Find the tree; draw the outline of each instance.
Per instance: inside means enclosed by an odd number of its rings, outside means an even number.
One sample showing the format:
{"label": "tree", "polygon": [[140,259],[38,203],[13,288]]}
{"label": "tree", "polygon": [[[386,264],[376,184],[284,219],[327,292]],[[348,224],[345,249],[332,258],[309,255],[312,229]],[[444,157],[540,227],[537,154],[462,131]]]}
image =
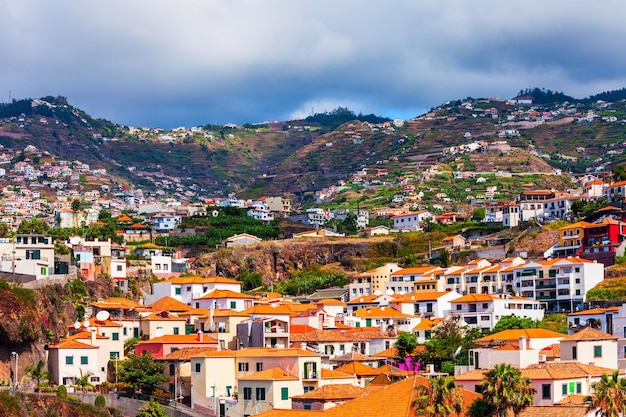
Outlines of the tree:
{"label": "tree", "polygon": [[39,391],[41,380],[50,380],[51,378],[50,374],[46,371],[45,367],[45,363],[43,360],[39,360],[36,364],[32,364],[26,367],[25,371],[28,376],[36,382],[36,387],[37,391]]}
{"label": "tree", "polygon": [[151,393],[156,385],[166,381],[166,378],[164,374],[165,364],[156,362],[149,353],[145,353],[141,356],[132,354],[125,360],[118,364],[118,381],[127,383],[136,390],[142,388]]}
{"label": "tree", "polygon": [[149,403],[139,409],[140,413],[137,414],[136,417],[167,417],[164,409],[156,400],[150,399]]}
{"label": "tree", "polygon": [[443,268],[449,267],[451,262],[451,257],[450,253],[446,248],[442,249],[441,250],[439,254],[439,265]]}
{"label": "tree", "polygon": [[394,345],[398,353],[399,358],[404,362],[407,357],[411,356],[418,344],[417,336],[411,332],[401,332],[398,336],[396,341]]}
{"label": "tree", "polygon": [[6,238],[8,235],[10,231],[10,228],[6,223],[2,222],[0,224],[0,238]]}
{"label": "tree", "polygon": [[513,329],[529,329],[538,327],[538,322],[530,318],[524,318],[513,315],[506,316],[502,316],[498,321],[494,327],[494,332],[499,332],[504,330]]}
{"label": "tree", "polygon": [[23,220],[18,228],[18,233],[23,234],[41,234],[45,235],[48,234],[50,228],[47,223],[36,217],[31,217],[33,218]]}
{"label": "tree", "polygon": [[587,397],[588,407],[587,412],[595,411],[595,416],[610,417],[618,417],[626,414],[626,379],[619,377],[619,372],[615,370],[611,376],[603,375],[600,381],[592,383],[592,387],[594,391],[593,395]]}
{"label": "tree", "polygon": [[95,399],[94,405],[98,408],[104,408],[106,405],[106,400],[104,396],[100,394]]}
{"label": "tree", "polygon": [[460,414],[463,409],[463,397],[461,394],[462,389],[456,385],[453,377],[449,376],[434,377],[429,379],[429,386],[423,385],[416,386],[416,398],[411,405],[415,408],[416,415],[431,417],[448,417],[454,413]]}
{"label": "tree", "polygon": [[485,219],[486,215],[486,210],[483,208],[477,208],[472,211],[472,219],[473,221],[477,221],[479,222]]}
{"label": "tree", "polygon": [[90,372],[83,373],[82,369],[79,369],[80,373],[80,376],[75,378],[75,385],[76,385],[82,389],[83,393],[83,399],[84,401],[84,397],[87,390],[93,390],[94,386],[90,383],[90,379],[93,374],[94,373]]}
{"label": "tree", "polygon": [[533,395],[537,392],[531,385],[531,381],[527,378],[521,377],[521,371],[508,364],[498,364],[493,368],[485,373],[485,378],[482,382],[483,388],[483,396],[482,400],[486,403],[484,407],[493,409],[493,415],[497,415],[501,417],[505,417],[512,411],[514,416],[518,416],[524,409],[534,403]]}

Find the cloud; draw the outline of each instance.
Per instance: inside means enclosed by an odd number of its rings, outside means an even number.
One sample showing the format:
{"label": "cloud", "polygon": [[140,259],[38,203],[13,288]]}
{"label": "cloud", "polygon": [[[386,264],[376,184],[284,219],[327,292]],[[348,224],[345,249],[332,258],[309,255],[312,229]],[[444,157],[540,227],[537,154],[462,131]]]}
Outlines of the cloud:
{"label": "cloud", "polygon": [[362,112],[384,115],[388,111],[404,115],[434,107],[449,99],[491,96],[511,97],[520,89],[538,85],[579,97],[625,86],[623,74],[626,58],[619,52],[626,36],[626,28],[621,22],[626,6],[622,1],[609,0],[594,8],[577,7],[563,0],[512,2],[478,0],[361,2],[356,0],[287,2],[275,0],[209,1],[200,0],[70,1],[0,0],[0,97],[37,97],[50,94],[68,96],[70,102],[95,116],[126,124],[171,127],[175,126],[284,119],[340,105]]}

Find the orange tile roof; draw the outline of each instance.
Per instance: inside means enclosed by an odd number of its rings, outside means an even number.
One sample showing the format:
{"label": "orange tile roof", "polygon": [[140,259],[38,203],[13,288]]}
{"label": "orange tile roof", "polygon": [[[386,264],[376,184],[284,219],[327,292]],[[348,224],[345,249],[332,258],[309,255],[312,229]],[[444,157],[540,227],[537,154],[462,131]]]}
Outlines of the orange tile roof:
{"label": "orange tile roof", "polygon": [[432,318],[430,319],[422,319],[413,329],[414,331],[419,330],[430,330],[442,321],[443,321],[443,318]]}
{"label": "orange tile roof", "polygon": [[298,334],[300,335],[312,332],[316,330],[315,328],[306,324],[291,324],[289,330],[291,335]]}
{"label": "orange tile roof", "polygon": [[218,283],[235,284],[241,284],[241,282],[234,279],[223,277],[213,276],[209,277],[191,276],[186,276],[184,277],[180,276],[178,277],[174,277],[160,281],[159,283],[187,284],[214,284]]}
{"label": "orange tile roof", "polygon": [[554,359],[556,358],[560,358],[560,343],[556,343],[548,346],[540,350],[540,354],[542,354],[546,355],[546,358],[550,358]]}
{"label": "orange tile roof", "polygon": [[586,401],[587,395],[577,394],[570,394],[555,403],[555,405],[567,405],[584,404]]}
{"label": "orange tile roof", "polygon": [[216,348],[204,347],[185,347],[158,358],[155,358],[155,360],[166,361],[170,360],[173,361],[175,360],[180,361],[189,361],[193,357],[197,357],[202,356],[206,353],[218,350]]}
{"label": "orange tile roof", "polygon": [[353,312],[354,316],[364,318],[385,318],[389,317],[393,318],[400,317],[402,318],[407,317],[413,317],[413,315],[404,314],[397,310],[391,307],[381,307],[373,306],[371,307],[365,307]]}
{"label": "orange tile roof", "polygon": [[331,385],[326,385],[305,393],[301,395],[293,396],[292,399],[316,400],[331,401],[344,401],[362,397],[369,394],[370,391],[355,385],[349,384],[329,384]]}
{"label": "orange tile roof", "polygon": [[49,347],[51,349],[98,349],[99,347],[80,342],[74,339],[67,339],[55,344],[50,344]]}
{"label": "orange tile roof", "polygon": [[610,307],[608,308],[596,308],[587,310],[579,311],[573,313],[569,313],[568,316],[589,315],[603,314],[607,312],[617,312],[619,311],[619,307]]}
{"label": "orange tile roof", "polygon": [[346,373],[335,370],[325,369],[327,368],[323,368],[322,367],[321,372],[322,379],[339,379],[352,378],[355,376]]}
{"label": "orange tile roof", "polygon": [[329,305],[340,306],[344,306],[347,304],[344,302],[339,300],[333,299],[322,299],[315,302],[317,304]]}
{"label": "orange tile roof", "polygon": [[216,289],[198,299],[231,299],[235,298],[242,299],[248,299],[253,300],[251,299],[255,298],[249,295],[229,290],[224,290]]}
{"label": "orange tile roof", "polygon": [[141,317],[141,320],[146,321],[186,321],[186,318],[180,317],[175,313],[170,313],[166,311],[163,311],[158,313],[151,313]]}
{"label": "orange tile roof", "polygon": [[174,298],[169,296],[165,296],[157,300],[148,306],[149,307],[157,311],[187,311],[192,309],[192,307]]}
{"label": "orange tile roof", "polygon": [[589,416],[586,405],[581,405],[577,406],[571,405],[561,405],[557,406],[532,406],[528,407],[521,412],[518,417],[584,417]]}
{"label": "orange tile roof", "polygon": [[336,371],[341,372],[352,375],[363,376],[373,376],[377,375],[381,372],[376,369],[359,362],[354,361],[344,365],[335,369]]}
{"label": "orange tile roof", "polygon": [[538,329],[510,329],[495,333],[475,340],[478,343],[482,342],[505,341],[517,341],[522,336],[524,336],[528,339],[542,338],[557,338],[561,339],[567,336],[564,334],[544,329],[536,328]]}
{"label": "orange tile roof", "polygon": [[291,334],[291,342],[352,342],[354,339],[348,336],[341,331],[337,330],[315,330],[310,332],[302,334]]}
{"label": "orange tile roof", "polygon": [[126,215],[122,215],[115,219],[119,222],[131,222],[132,220],[133,219]]}
{"label": "orange tile roof", "polygon": [[364,295],[366,296],[362,296],[356,297],[348,301],[347,305],[361,304],[376,303],[375,299],[377,299],[382,296],[380,295]]}
{"label": "orange tile roof", "polygon": [[[583,364],[576,362],[555,361],[531,366],[521,369],[521,375],[532,380],[559,380],[577,378],[585,378],[589,376],[600,376],[606,374],[610,375],[615,370],[607,368]],[[455,380],[470,381],[478,381],[484,379],[484,374],[487,370],[477,369],[455,376]],[[623,374],[624,370],[619,373]]]}
{"label": "orange tile roof", "polygon": [[360,353],[356,351],[351,351],[351,352],[336,356],[331,361],[338,362],[354,362],[352,361],[369,362],[377,360],[366,355]]}
{"label": "orange tile roof", "polygon": [[561,341],[588,341],[611,340],[618,340],[618,337],[608,334],[598,330],[591,327],[587,327],[571,335],[566,337]]}
{"label": "orange tile roof", "polygon": [[137,302],[123,298],[116,297],[112,297],[98,302],[91,303],[92,306],[97,307],[101,309],[131,309],[139,307],[143,307],[143,305]]}
{"label": "orange tile roof", "polygon": [[266,381],[289,380],[299,380],[298,376],[291,374],[284,369],[277,367],[265,370],[245,376],[240,376],[239,380],[257,380]]}
{"label": "orange tile roof", "polygon": [[240,312],[230,309],[214,309],[213,312],[214,317],[227,317],[234,316],[241,317],[248,316],[250,315],[244,312]]}
{"label": "orange tile roof", "polygon": [[397,276],[417,274],[423,274],[431,270],[439,268],[435,266],[425,266],[423,267],[418,267],[404,268],[394,272],[389,275],[392,276]]}
{"label": "orange tile roof", "polygon": [[270,304],[260,304],[252,307],[242,312],[248,315],[261,315],[259,316],[268,315],[292,315],[292,310],[288,307],[284,305]]}

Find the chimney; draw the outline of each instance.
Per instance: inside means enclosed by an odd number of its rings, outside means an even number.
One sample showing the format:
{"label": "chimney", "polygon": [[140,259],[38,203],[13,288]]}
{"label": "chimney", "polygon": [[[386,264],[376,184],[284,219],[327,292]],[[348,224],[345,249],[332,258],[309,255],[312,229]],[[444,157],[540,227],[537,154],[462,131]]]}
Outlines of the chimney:
{"label": "chimney", "polygon": [[201,342],[203,341],[202,332],[199,330],[197,334],[197,341]]}
{"label": "chimney", "polygon": [[92,346],[95,346],[96,344],[97,329],[95,327],[91,327],[88,329],[90,332],[90,341]]}
{"label": "chimney", "polygon": [[527,348],[527,344],[526,337],[522,335],[519,339],[519,346],[520,350],[525,351]]}

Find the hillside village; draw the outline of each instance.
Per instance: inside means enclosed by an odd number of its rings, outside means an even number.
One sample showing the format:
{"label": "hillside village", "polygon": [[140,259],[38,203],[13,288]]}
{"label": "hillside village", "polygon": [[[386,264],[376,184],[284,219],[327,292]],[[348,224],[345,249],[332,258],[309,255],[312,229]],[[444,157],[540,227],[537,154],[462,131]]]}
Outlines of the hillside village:
{"label": "hillside village", "polygon": [[[338,137],[358,147],[373,133],[394,137],[400,145],[410,138],[401,130],[412,124],[464,118],[498,121],[498,130],[468,130],[454,143],[413,162],[411,172],[393,173],[403,157],[377,159],[322,189],[243,197],[234,193],[214,193],[178,178],[127,168],[150,182],[150,186],[133,185],[85,162],[64,159],[32,145],[0,150],[2,240],[0,244],[0,277],[24,288],[41,288],[49,284],[110,279],[116,295],[91,301],[80,319],[68,325],[66,334],[46,343],[45,358],[51,385],[78,389],[80,377],[88,374],[90,384],[103,392],[118,388],[116,365],[134,356],[149,355],[164,366],[164,382],[158,388],[183,409],[219,417],[268,416],[394,415],[414,413],[414,386],[432,384],[430,377],[452,375],[465,401],[462,415],[468,415],[470,405],[481,396],[485,372],[504,362],[521,371],[534,388],[532,406],[519,415],[553,415],[558,408],[571,415],[587,415],[586,397],[593,394],[593,384],[617,370],[622,377],[626,368],[626,304],[590,306],[587,293],[605,279],[605,269],[621,261],[626,243],[626,182],[609,171],[622,154],[624,140],[598,145],[605,156],[593,159],[585,147],[576,147],[576,156],[563,152],[548,152],[533,144],[528,154],[538,159],[529,170],[513,165],[508,169],[479,169],[471,159],[514,154],[522,131],[552,124],[625,124],[621,111],[609,116],[613,103],[596,102],[592,111],[567,103],[550,110],[533,106],[532,97],[519,96],[511,100],[464,101],[447,104],[415,120],[379,123],[353,122],[343,125],[334,139],[322,138],[325,149],[338,147]],[[351,271],[347,285],[320,289],[310,294],[279,294],[266,287],[247,292],[235,276],[199,274],[199,254],[188,255],[187,248],[154,243],[203,233],[187,226],[186,220],[222,217],[235,208],[265,226],[284,220],[301,226],[301,231],[272,238],[283,240],[393,239],[411,232],[420,236],[438,227],[456,231],[432,245],[424,262],[409,266],[391,258],[365,270]],[[451,325],[459,335],[482,333],[443,362],[424,356],[430,343]],[[531,254],[514,248],[521,236],[545,227],[554,227],[559,237],[544,252]],[[244,230],[198,252],[216,252],[262,245],[264,239]],[[26,387],[30,382],[13,351],[0,378]],[[157,141],[176,143],[194,135],[212,136],[208,129],[180,129],[169,132],[153,131]],[[533,326],[554,314],[566,314],[567,334]],[[57,124],[53,117],[33,119],[25,115],[4,120],[2,125]],[[510,318],[529,319],[533,327],[498,329]],[[374,190],[381,194],[362,205],[346,196]],[[137,295],[128,283],[149,276],[150,284]],[[418,343],[407,355],[399,350],[407,333]],[[97,239],[84,232],[92,227],[113,227]],[[353,224],[350,232],[337,230],[339,221]],[[285,129],[310,130],[310,125],[294,124]],[[97,136],[93,139],[110,142],[126,139]],[[561,187],[541,188],[544,178]],[[588,164],[577,173],[567,168],[582,163]],[[456,186],[452,192],[442,188],[442,181]],[[557,158],[559,169],[544,162]],[[71,235],[59,236],[58,230],[71,230]],[[34,218],[47,227],[30,224]]]}

